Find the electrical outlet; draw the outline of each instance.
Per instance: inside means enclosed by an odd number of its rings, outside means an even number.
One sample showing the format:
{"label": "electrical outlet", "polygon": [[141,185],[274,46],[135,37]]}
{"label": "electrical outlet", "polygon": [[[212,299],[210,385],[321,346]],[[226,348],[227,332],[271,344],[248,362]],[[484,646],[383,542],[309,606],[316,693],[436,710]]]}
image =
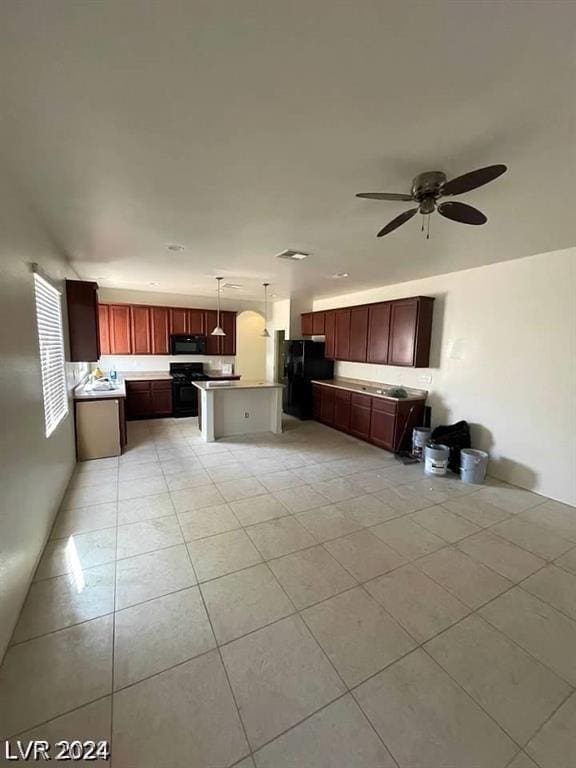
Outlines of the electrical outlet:
{"label": "electrical outlet", "polygon": [[429,374],[420,374],[418,377],[418,382],[422,385],[430,385],[432,382],[432,376]]}
{"label": "electrical outlet", "polygon": [[249,412],[244,412],[244,418],[247,419],[249,418]]}

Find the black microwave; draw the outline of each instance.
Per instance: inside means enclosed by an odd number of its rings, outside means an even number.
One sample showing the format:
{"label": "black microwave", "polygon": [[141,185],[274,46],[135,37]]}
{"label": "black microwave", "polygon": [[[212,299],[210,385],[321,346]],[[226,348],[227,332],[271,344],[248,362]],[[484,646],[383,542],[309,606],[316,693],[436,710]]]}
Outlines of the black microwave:
{"label": "black microwave", "polygon": [[170,336],[170,349],[171,355],[193,355],[206,354],[206,337],[203,335],[174,334]]}

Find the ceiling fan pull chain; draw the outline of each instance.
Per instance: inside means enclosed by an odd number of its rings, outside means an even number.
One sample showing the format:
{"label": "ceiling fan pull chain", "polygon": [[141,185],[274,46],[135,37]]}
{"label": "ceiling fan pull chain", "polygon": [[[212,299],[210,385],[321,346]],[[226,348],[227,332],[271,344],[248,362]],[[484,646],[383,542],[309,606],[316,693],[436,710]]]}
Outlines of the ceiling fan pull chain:
{"label": "ceiling fan pull chain", "polygon": [[431,216],[429,215],[428,214],[427,227],[427,234],[426,239],[429,240],[430,238],[430,220]]}
{"label": "ceiling fan pull chain", "polygon": [[424,232],[425,226],[424,228],[424,224],[425,218],[423,213],[422,216],[422,221],[421,232]]}

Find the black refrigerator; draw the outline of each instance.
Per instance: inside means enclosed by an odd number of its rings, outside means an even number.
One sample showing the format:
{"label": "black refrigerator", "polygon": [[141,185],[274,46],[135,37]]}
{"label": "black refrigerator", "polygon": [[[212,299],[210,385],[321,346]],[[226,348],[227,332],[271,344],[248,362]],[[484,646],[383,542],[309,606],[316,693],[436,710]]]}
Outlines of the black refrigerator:
{"label": "black refrigerator", "polygon": [[308,419],[312,417],[313,410],[312,393],[312,380],[319,380],[332,379],[334,363],[324,357],[325,343],[308,340],[293,340],[284,342],[284,356],[285,362],[283,380],[283,408],[284,412],[302,419]]}

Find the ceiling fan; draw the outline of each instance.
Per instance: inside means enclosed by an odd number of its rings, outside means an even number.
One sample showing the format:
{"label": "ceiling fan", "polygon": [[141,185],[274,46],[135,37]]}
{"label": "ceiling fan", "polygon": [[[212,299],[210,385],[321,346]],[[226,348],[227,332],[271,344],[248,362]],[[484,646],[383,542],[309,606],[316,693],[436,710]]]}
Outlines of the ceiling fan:
{"label": "ceiling fan", "polygon": [[[428,216],[436,210],[444,217],[454,221],[471,225],[480,225],[486,223],[487,217],[479,210],[462,202],[454,201],[440,202],[440,198],[465,193],[482,186],[497,178],[507,170],[507,165],[497,164],[469,172],[448,181],[445,173],[438,171],[425,172],[416,176],[413,181],[410,194],[394,193],[358,193],[356,197],[369,199],[395,201],[414,201],[418,205],[402,213],[393,219],[377,233],[378,238],[390,233],[409,220],[419,212],[424,216]],[[428,238],[430,219],[428,218]],[[424,230],[424,222],[421,229]]]}

